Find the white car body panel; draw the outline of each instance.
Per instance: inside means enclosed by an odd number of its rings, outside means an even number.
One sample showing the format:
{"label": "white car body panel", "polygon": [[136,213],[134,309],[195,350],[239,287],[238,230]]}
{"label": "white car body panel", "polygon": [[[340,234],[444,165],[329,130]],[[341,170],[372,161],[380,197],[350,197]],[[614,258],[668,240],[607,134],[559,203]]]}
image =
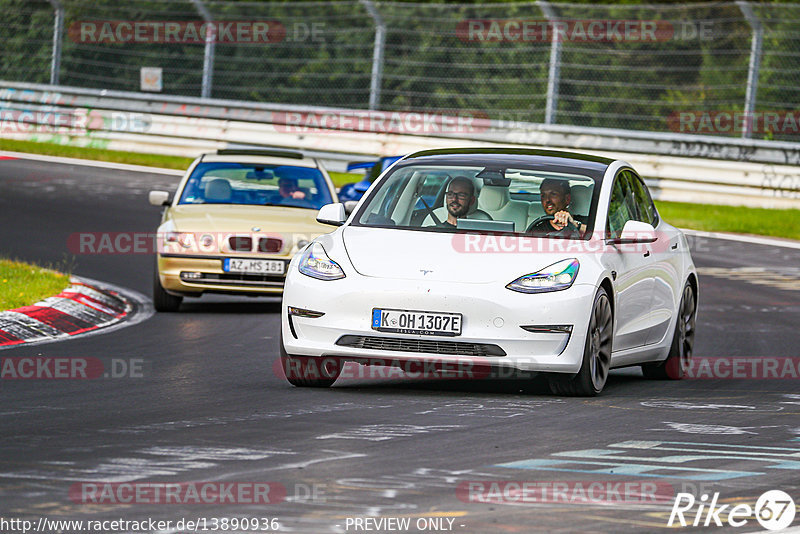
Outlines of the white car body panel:
{"label": "white car body panel", "polygon": [[[291,262],[284,290],[282,312],[282,340],[287,355],[316,357],[331,356],[347,359],[423,360],[432,359],[441,362],[488,361],[494,366],[541,372],[576,373],[581,367],[591,304],[602,282],[610,285],[614,314],[614,338],[611,368],[664,360],[669,350],[683,287],[694,268],[684,234],[661,220],[656,228],[657,242],[633,245],[635,252],[618,245],[607,244],[600,235],[571,250],[566,242],[563,252],[507,253],[464,253],[452,244],[458,234],[406,229],[352,226],[357,209],[342,227],[318,238],[330,259],[340,264],[346,278],[324,281],[298,273],[299,253]],[[373,307],[463,314],[462,334],[455,338],[377,332],[370,327]],[[335,344],[343,335],[370,336],[496,344],[506,352],[506,357],[476,357],[412,352],[367,350]],[[567,258],[578,258],[581,267],[572,286],[565,290],[534,294],[520,293],[504,287],[513,280]],[[623,161],[615,161],[607,167],[599,196],[595,228],[605,228],[613,179],[618,170],[632,167]],[[523,330],[522,325],[573,325],[572,333],[536,333]],[[289,306],[325,313],[321,318],[291,317],[291,328],[287,310]],[[377,180],[360,202],[364,202],[400,159]],[[547,238],[519,237],[534,241]]]}

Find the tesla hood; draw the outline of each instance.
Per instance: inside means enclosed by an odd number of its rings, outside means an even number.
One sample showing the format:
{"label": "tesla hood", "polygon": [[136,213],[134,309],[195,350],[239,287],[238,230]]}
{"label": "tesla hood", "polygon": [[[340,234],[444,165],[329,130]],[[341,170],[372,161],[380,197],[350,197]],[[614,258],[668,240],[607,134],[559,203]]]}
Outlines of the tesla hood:
{"label": "tesla hood", "polygon": [[413,280],[436,281],[447,281],[478,284],[494,282],[507,283],[520,276],[536,271],[568,256],[562,253],[534,252],[537,239],[513,236],[493,236],[457,233],[443,233],[408,230],[368,228],[347,226],[342,234],[348,256],[356,271],[365,276]]}

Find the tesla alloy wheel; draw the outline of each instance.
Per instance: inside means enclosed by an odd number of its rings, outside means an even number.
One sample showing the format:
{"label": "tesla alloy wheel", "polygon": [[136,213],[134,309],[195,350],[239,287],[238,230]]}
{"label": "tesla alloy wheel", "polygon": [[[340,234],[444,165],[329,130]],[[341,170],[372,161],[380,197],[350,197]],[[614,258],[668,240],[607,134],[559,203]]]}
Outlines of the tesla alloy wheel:
{"label": "tesla alloy wheel", "polygon": [[613,331],[613,315],[609,299],[605,290],[601,286],[596,293],[590,317],[581,370],[575,375],[564,375],[554,374],[549,376],[549,382],[552,392],[559,395],[580,396],[594,396],[601,392],[606,382],[610,365]]}

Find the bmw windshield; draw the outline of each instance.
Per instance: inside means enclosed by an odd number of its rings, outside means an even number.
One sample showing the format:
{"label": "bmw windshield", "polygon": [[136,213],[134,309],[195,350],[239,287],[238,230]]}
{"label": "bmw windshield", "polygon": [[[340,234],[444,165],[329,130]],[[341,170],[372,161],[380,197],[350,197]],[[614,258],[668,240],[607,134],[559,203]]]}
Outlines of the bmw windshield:
{"label": "bmw windshield", "polygon": [[199,163],[193,171],[180,196],[179,204],[222,204],[286,206],[313,209],[318,209],[324,205],[333,202],[327,183],[322,173],[316,168],[296,166],[257,164],[246,164],[226,162]]}

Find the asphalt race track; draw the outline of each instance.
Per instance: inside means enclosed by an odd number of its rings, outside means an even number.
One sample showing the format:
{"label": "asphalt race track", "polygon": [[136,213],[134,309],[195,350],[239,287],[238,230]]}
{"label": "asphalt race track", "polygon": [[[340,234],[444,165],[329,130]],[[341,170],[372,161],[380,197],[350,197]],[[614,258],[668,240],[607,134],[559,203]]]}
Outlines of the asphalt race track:
{"label": "asphalt race track", "polygon": [[[0,357],[96,357],[111,365],[134,365],[139,371],[97,380],[0,380],[0,516],[8,519],[172,520],[161,532],[246,531],[223,526],[219,518],[277,518],[251,531],[309,532],[658,532],[665,531],[676,493],[718,495],[718,505],[731,505],[719,516],[724,522],[733,504],[750,504],[766,491],[780,488],[800,503],[800,391],[798,379],[695,379],[676,382],[648,382],[637,368],[613,371],[603,395],[595,399],[557,398],[538,380],[469,381],[411,380],[396,376],[341,380],[329,391],[290,387],[276,368],[280,299],[207,297],[185,301],[181,313],[156,315],[142,323],[108,333],[49,344],[1,350]],[[38,262],[74,262],[74,273],[149,294],[154,262],[151,254],[72,254],[67,245],[71,235],[80,232],[154,232],[160,211],[146,203],[148,189],[173,189],[178,177],[22,160],[0,160],[0,250],[3,255]],[[700,272],[700,303],[695,357],[755,357],[797,362],[800,334],[800,250],[693,237],[693,255]],[[237,496],[238,503],[152,503],[146,500],[88,505],[76,488],[120,482],[270,483],[270,503]],[[743,528],[704,526],[705,511],[692,531],[762,531],[752,515]],[[601,500],[581,501],[574,492],[595,482],[603,488]],[[178,519],[203,520],[206,525],[189,529],[175,526]],[[519,492],[513,482],[525,482],[545,493]],[[697,506],[684,515],[691,526]],[[407,530],[397,530],[404,519],[410,522]],[[546,489],[562,489],[560,497]]]}

